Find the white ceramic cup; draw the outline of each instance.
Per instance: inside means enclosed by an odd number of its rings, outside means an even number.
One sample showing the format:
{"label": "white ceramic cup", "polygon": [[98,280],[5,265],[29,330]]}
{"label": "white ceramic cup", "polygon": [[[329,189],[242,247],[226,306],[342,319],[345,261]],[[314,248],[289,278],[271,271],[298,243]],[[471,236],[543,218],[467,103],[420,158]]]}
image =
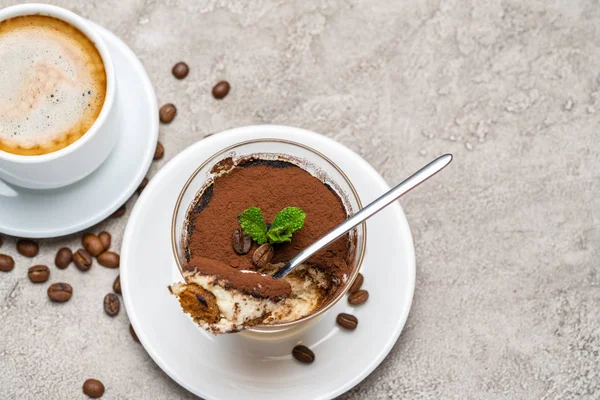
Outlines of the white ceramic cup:
{"label": "white ceramic cup", "polygon": [[73,143],[62,149],[48,154],[31,156],[17,155],[0,150],[0,179],[18,186],[34,189],[46,189],[62,187],[75,182],[89,175],[105,161],[116,143],[119,135],[118,127],[114,126],[114,118],[110,119],[110,113],[113,108],[115,100],[116,80],[113,64],[106,45],[88,21],[69,11],[55,6],[44,4],[24,4],[5,8],[0,11],[0,21],[20,16],[33,15],[44,15],[59,19],[73,26],[79,30],[92,41],[100,54],[104,64],[107,81],[107,88],[104,103],[98,118],[85,134]]}

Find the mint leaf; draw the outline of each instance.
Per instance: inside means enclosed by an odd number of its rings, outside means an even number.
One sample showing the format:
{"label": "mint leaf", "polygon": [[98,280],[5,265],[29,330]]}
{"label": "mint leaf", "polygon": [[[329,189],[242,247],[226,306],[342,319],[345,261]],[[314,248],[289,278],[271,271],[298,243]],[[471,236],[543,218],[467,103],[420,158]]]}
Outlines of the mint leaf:
{"label": "mint leaf", "polygon": [[297,207],[287,207],[279,212],[276,216],[267,233],[268,239],[270,243],[277,243],[290,242],[293,233],[303,227],[306,214],[304,211]]}
{"label": "mint leaf", "polygon": [[254,240],[259,244],[264,244],[268,240],[267,235],[267,227],[260,209],[256,207],[250,207],[238,216],[238,221],[243,230]]}

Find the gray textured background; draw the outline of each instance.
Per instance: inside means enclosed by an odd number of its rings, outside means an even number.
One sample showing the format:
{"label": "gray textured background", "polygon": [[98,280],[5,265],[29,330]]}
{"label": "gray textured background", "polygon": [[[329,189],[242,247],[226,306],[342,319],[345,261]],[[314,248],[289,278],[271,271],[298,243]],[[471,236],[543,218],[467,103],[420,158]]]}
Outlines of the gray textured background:
{"label": "gray textured background", "polygon": [[[176,103],[180,114],[170,126],[161,126],[160,137],[166,148],[165,159],[152,165],[150,176],[175,154],[210,133],[245,124],[274,123],[298,126],[326,134],[363,155],[392,184],[435,155],[450,151],[457,157],[449,170],[402,201],[415,236],[418,270],[414,305],[403,335],[381,367],[342,399],[444,399],[600,398],[600,296],[598,266],[600,233],[598,227],[600,147],[597,143],[600,106],[600,6],[597,1],[439,1],[399,0],[249,1],[245,0],[167,1],[64,1],[56,2],[109,28],[131,46],[146,66],[161,102]],[[0,398],[81,398],[81,383],[90,375],[105,382],[107,398],[193,398],[159,370],[141,346],[130,340],[125,312],[112,320],[102,312],[102,301],[118,272],[97,267],[82,275],[72,266],[62,272],[53,267],[51,279],[71,282],[78,293],[68,304],[54,305],[46,299],[46,285],[32,285],[26,278],[26,268],[35,263],[52,263],[56,249],[64,244],[76,249],[80,235],[41,242],[42,252],[33,261],[16,255],[13,238],[6,240],[0,251],[16,256],[17,268],[0,276]],[[215,101],[210,94],[211,86],[222,77],[232,82],[232,91],[224,101]],[[110,230],[118,247],[127,217],[99,224],[93,231]],[[192,70],[186,80],[176,81],[170,74],[171,65],[184,59]],[[17,2],[0,0],[1,7]]]}

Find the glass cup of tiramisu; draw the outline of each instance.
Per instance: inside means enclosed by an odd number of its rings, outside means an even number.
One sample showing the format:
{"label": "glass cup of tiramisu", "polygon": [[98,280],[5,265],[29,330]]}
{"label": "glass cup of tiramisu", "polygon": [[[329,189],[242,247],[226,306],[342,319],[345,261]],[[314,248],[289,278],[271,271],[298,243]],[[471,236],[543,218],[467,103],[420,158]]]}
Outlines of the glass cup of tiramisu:
{"label": "glass cup of tiramisu", "polygon": [[247,329],[256,332],[277,332],[299,327],[323,314],[342,298],[358,274],[365,253],[366,225],[359,226],[324,249],[283,279],[275,279],[271,275],[297,254],[362,207],[358,194],[347,176],[326,156],[302,144],[276,139],[259,139],[238,144],[222,150],[200,165],[183,187],[174,209],[171,237],[175,258],[183,280],[168,287],[183,309],[201,327],[214,334],[237,332]]}

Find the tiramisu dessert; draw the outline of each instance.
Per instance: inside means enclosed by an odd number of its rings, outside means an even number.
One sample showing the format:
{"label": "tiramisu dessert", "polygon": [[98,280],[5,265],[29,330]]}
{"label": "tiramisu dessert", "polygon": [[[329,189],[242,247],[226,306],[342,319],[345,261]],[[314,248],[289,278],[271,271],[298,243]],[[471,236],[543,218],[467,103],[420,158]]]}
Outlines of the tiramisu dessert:
{"label": "tiramisu dessert", "polygon": [[234,162],[230,157],[218,163],[212,170],[213,177],[200,192],[188,210],[184,243],[186,264],[183,271],[185,282],[172,284],[169,289],[178,299],[183,310],[191,316],[197,324],[213,334],[235,332],[259,324],[274,324],[293,321],[314,313],[331,299],[348,279],[354,245],[347,234],[312,257],[304,264],[283,279],[275,279],[271,275],[294,256],[347,218],[347,211],[341,198],[331,187],[293,162],[286,160],[269,160],[250,157]]}

